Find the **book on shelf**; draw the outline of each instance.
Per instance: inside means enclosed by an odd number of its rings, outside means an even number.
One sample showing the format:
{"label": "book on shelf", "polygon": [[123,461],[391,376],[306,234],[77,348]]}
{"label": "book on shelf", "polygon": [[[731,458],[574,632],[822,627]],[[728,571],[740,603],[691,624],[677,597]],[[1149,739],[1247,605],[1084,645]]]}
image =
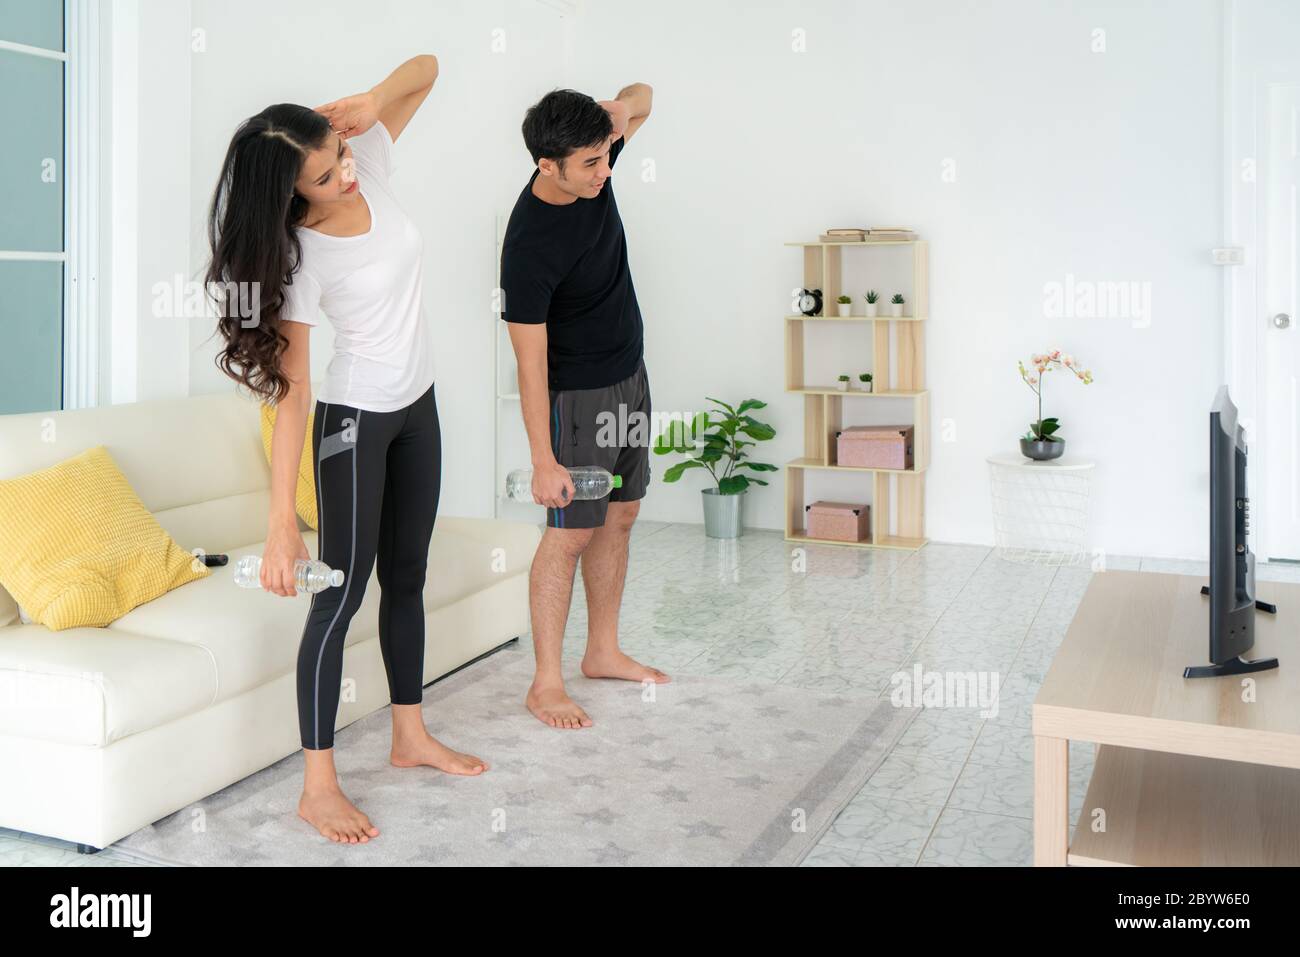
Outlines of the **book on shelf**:
{"label": "book on shelf", "polygon": [[915,234],[872,234],[857,238],[834,236],[827,234],[822,234],[818,241],[825,244],[848,243],[860,243],[867,244],[872,243],[907,242],[916,239]]}
{"label": "book on shelf", "polygon": [[864,229],[837,228],[828,230],[819,236],[819,241],[824,243],[847,242],[861,242],[865,240],[868,232]]}
{"label": "book on shelf", "polygon": [[916,235],[915,231],[907,227],[895,226],[868,227],[866,241],[882,241],[891,240],[895,241],[915,239]]}
{"label": "book on shelf", "polygon": [[837,228],[829,229],[819,235],[819,242],[828,243],[900,242],[913,240],[917,237],[914,231],[905,227],[888,226],[887,227],[853,228]]}

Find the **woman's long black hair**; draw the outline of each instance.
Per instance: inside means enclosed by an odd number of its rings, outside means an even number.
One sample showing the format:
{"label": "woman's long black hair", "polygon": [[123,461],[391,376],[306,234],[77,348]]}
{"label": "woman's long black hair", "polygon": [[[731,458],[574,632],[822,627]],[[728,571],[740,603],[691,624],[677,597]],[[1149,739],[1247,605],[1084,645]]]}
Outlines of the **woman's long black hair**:
{"label": "woman's long black hair", "polygon": [[280,312],[284,303],[284,290],[301,262],[302,248],[292,228],[303,222],[309,203],[294,190],[308,153],[325,146],[331,127],[324,115],[297,104],[276,104],[245,121],[233,135],[208,214],[208,237],[211,255],[204,282],[216,309],[218,329],[226,343],[214,360],[218,368],[267,402],[277,403],[287,396],[291,384],[281,368],[281,357],[289,342],[280,330]]}

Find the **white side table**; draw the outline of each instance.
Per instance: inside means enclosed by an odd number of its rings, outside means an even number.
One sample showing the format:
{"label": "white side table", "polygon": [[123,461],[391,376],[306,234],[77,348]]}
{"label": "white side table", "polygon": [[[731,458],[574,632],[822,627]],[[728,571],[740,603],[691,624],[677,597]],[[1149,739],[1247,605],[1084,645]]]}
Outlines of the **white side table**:
{"label": "white side table", "polygon": [[1047,461],[1034,461],[1016,453],[1005,453],[988,457],[996,544],[1001,557],[1009,561],[1032,564],[1067,565],[1079,563],[1086,555],[1091,478],[1096,462],[1067,456]]}

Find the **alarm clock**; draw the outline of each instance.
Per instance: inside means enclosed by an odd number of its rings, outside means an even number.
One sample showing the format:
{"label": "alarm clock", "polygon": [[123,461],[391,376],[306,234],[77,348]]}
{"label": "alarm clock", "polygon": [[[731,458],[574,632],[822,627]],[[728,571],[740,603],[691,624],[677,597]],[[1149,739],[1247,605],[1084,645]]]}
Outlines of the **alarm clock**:
{"label": "alarm clock", "polygon": [[811,317],[821,313],[823,306],[822,291],[818,289],[811,290],[802,289],[796,300],[797,306],[803,315]]}

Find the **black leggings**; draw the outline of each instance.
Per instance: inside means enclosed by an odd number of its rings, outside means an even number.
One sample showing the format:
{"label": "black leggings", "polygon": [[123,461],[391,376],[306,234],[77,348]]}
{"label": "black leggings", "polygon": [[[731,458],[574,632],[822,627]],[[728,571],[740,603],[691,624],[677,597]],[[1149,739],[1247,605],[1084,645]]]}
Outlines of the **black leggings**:
{"label": "black leggings", "polygon": [[376,412],[316,400],[313,434],[313,451],[318,522],[318,558],[331,568],[345,571],[345,584],[314,594],[298,651],[297,692],[302,747],[309,749],[332,748],[340,690],[345,637],[350,621],[360,605],[374,563],[381,592],[378,619],[379,638],[392,704],[419,704],[422,700],[425,618],[423,599],[428,552],[439,500],[441,465],[441,435],[433,384],[421,397],[400,411]]}

